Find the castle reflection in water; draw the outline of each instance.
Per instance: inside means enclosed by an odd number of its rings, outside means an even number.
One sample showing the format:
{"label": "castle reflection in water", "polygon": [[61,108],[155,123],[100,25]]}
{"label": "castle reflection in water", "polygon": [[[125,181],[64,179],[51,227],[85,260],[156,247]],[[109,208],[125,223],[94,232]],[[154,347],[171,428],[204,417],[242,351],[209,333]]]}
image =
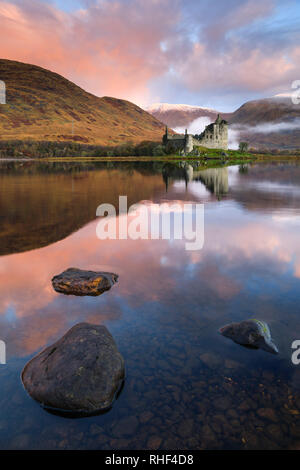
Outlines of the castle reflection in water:
{"label": "castle reflection in water", "polygon": [[194,169],[192,165],[184,163],[180,167],[170,164],[166,165],[162,172],[167,191],[171,181],[178,180],[185,180],[186,186],[187,186],[189,182],[195,181],[199,181],[204,184],[207,190],[212,194],[219,196],[227,194],[229,189],[228,178],[228,168],[213,168],[202,170]]}

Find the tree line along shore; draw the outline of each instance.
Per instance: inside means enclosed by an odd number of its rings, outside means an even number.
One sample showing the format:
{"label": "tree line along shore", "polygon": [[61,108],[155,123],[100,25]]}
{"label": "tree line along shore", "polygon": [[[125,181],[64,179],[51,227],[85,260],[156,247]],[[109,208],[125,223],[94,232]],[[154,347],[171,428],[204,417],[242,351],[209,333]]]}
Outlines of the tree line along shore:
{"label": "tree line along shore", "polygon": [[144,141],[138,144],[127,143],[122,145],[112,146],[94,145],[71,142],[64,142],[20,140],[12,140],[8,141],[0,141],[0,158],[60,158],[73,157],[90,158],[113,157],[159,157],[177,155],[181,157],[191,157],[211,159],[211,158],[224,160],[228,159],[237,158],[241,159],[248,158],[254,158],[260,156],[266,156],[283,155],[300,157],[300,150],[279,151],[276,149],[268,150],[264,149],[256,150],[241,144],[239,150],[232,150],[210,149],[203,147],[199,147],[195,149],[187,155],[183,155],[170,142],[166,145],[152,141]]}

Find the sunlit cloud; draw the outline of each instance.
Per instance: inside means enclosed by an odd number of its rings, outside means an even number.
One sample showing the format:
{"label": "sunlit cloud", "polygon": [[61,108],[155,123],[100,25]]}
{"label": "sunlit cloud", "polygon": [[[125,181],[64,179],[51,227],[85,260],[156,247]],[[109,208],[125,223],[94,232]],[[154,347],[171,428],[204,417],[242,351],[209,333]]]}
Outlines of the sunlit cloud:
{"label": "sunlit cloud", "polygon": [[[159,100],[177,103],[188,100],[193,104],[205,105],[209,101],[221,109],[224,102],[244,101],[254,95],[267,95],[288,91],[291,82],[300,76],[299,28],[295,26],[288,30],[285,22],[280,21],[286,12],[277,0],[269,0],[258,3],[247,0],[214,1],[214,9],[209,1],[183,0],[146,1],[138,0],[61,1],[14,0],[0,2],[0,57],[36,64],[60,73],[87,90],[100,96],[109,95],[128,99],[143,105]],[[289,11],[294,24],[297,20],[297,2],[288,0]]]}

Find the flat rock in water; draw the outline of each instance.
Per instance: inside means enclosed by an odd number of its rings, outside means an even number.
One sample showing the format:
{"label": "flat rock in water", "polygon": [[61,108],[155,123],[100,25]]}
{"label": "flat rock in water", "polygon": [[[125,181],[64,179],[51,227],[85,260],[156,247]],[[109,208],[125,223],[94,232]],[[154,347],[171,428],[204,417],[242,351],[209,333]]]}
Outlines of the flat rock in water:
{"label": "flat rock in water", "polygon": [[123,382],[125,374],[124,360],[118,350],[113,338],[105,326],[85,323],[79,323],[73,327],[61,338],[55,343],[44,350],[28,362],[25,366],[22,373],[22,381],[26,390],[32,398],[46,408],[59,411],[86,414],[92,414],[106,410],[111,406],[117,393]]}
{"label": "flat rock in water", "polygon": [[89,271],[75,268],[70,268],[60,274],[53,277],[52,279],[52,283],[54,290],[60,293],[70,295],[85,296],[83,295],[97,296],[110,289],[114,283],[118,282],[118,275],[113,273]]}
{"label": "flat rock in water", "polygon": [[253,319],[248,320],[244,321],[238,323],[234,322],[224,326],[219,331],[222,335],[231,339],[235,342],[242,345],[257,349],[262,349],[266,351],[274,354],[278,354],[278,349],[272,340],[270,330],[266,322],[261,320]]}

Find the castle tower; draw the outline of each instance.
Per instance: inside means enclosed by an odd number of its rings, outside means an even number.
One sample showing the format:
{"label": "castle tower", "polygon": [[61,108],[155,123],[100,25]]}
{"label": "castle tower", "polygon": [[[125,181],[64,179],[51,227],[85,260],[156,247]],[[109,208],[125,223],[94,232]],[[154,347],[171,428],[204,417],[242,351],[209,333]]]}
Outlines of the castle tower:
{"label": "castle tower", "polygon": [[219,113],[215,122],[215,124],[221,124],[222,120],[220,117],[220,115]]}
{"label": "castle tower", "polygon": [[193,143],[193,139],[192,135],[187,134],[187,130],[185,136],[185,147],[184,149],[185,153],[189,153],[193,150],[194,146]]}
{"label": "castle tower", "polygon": [[168,126],[166,126],[165,135],[164,133],[163,140],[163,144],[165,145],[167,144],[169,139]]}

